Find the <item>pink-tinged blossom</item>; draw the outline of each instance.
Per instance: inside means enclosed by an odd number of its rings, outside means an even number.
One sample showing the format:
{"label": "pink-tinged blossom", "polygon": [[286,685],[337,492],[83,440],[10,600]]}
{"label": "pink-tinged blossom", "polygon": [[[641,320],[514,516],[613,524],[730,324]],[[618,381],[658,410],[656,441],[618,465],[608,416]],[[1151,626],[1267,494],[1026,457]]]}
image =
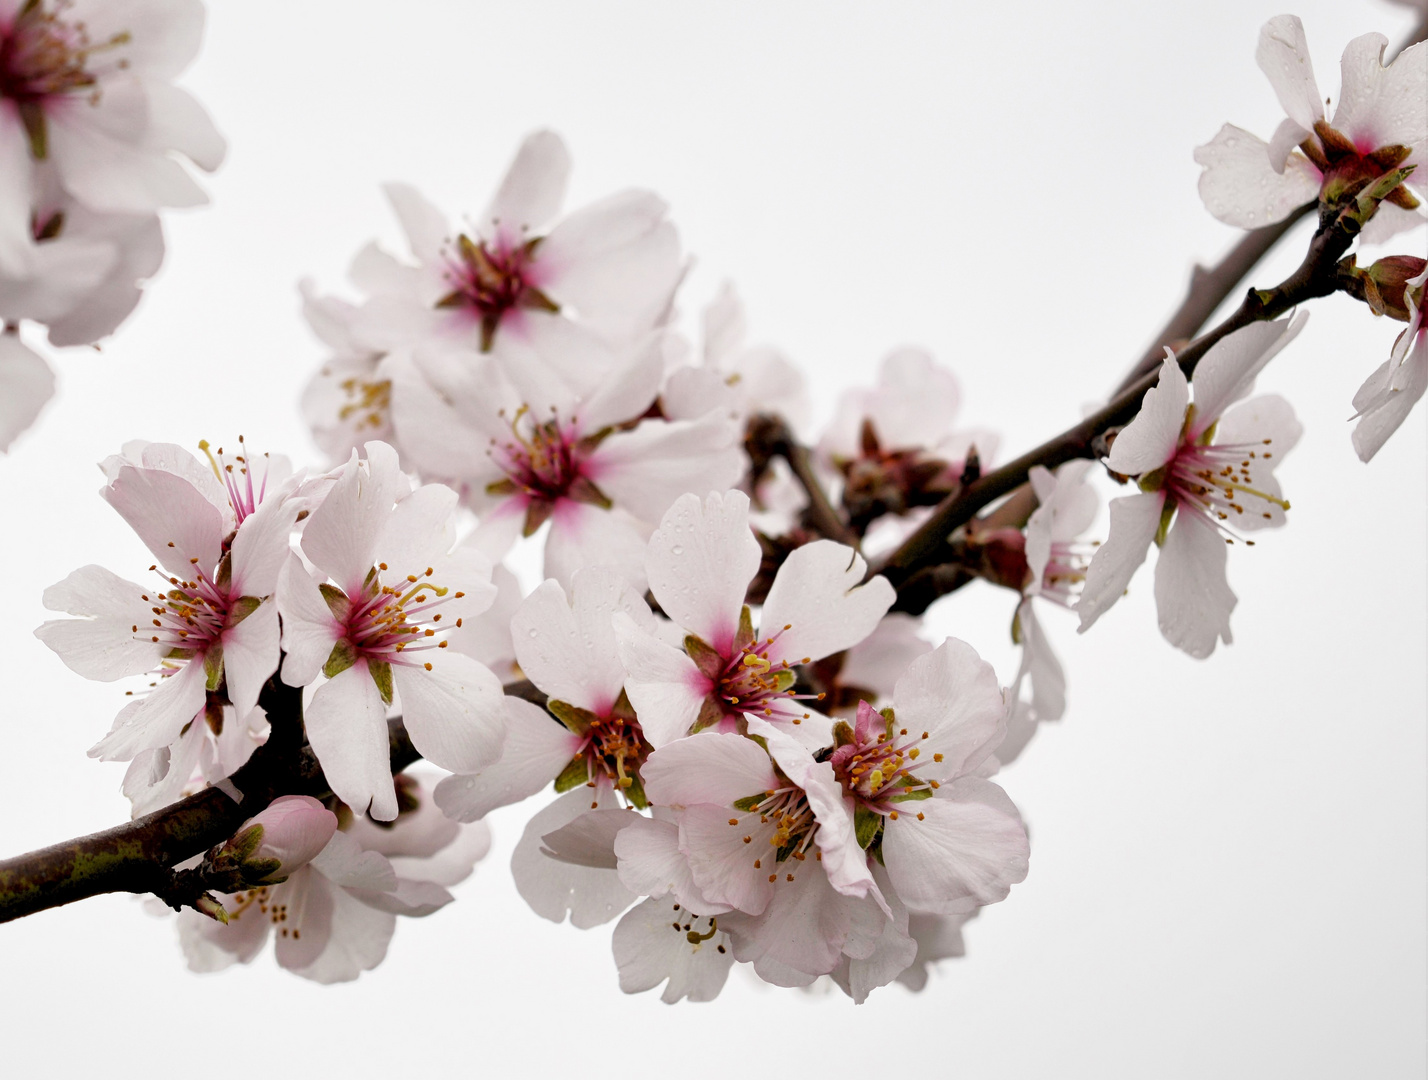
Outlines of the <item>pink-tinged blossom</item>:
{"label": "pink-tinged blossom", "polygon": [[331,352],[303,390],[299,406],[316,442],[332,461],[344,461],[367,441],[383,441],[400,448],[393,431],[391,419],[391,380],[387,373],[387,349],[364,339],[360,309],[338,298],[318,295],[309,280],[300,284],[303,316],[315,334]]}
{"label": "pink-tinged blossom", "polygon": [[1173,644],[1199,659],[1211,655],[1219,639],[1231,643],[1229,616],[1237,601],[1225,578],[1226,545],[1245,538],[1239,534],[1282,525],[1288,505],[1272,472],[1303,432],[1286,400],[1271,394],[1235,405],[1250,392],[1257,373],[1302,329],[1307,313],[1293,319],[1252,324],[1219,341],[1196,367],[1194,404],[1187,381],[1169,348],[1156,386],[1147,392],[1139,413],[1116,437],[1107,464],[1112,471],[1137,478],[1142,493],[1111,500],[1109,536],[1091,560],[1077,610],[1083,633],[1120,598],[1153,542],[1161,546],[1155,572],[1155,595],[1162,634]]}
{"label": "pink-tinged blossom", "polygon": [[124,4],[93,0],[6,0],[0,7],[0,267],[11,273],[23,271],[35,258],[31,194],[50,180],[80,204],[99,213],[146,214],[160,208],[198,205],[207,200],[177,156],[211,172],[222,162],[226,145],[197,101],[171,82],[197,53],[205,14],[199,0],[141,0]]}
{"label": "pink-tinged blossom", "polygon": [[1242,228],[1256,228],[1282,220],[1294,209],[1321,196],[1333,202],[1394,168],[1416,165],[1419,170],[1388,198],[1362,232],[1366,242],[1378,242],[1424,221],[1421,199],[1428,194],[1423,169],[1428,153],[1428,46],[1420,42],[1404,50],[1386,67],[1382,57],[1389,40],[1379,33],[1367,34],[1350,41],[1341,58],[1341,97],[1330,121],[1314,75],[1301,21],[1291,14],[1273,17],[1261,30],[1255,58],[1270,82],[1286,115],[1269,143],[1233,125],[1225,125],[1211,142],[1195,150],[1195,160],[1205,168],[1198,186],[1207,209],[1222,222]]}
{"label": "pink-tinged blossom", "polygon": [[661,1000],[669,1005],[684,999],[697,1002],[713,1001],[722,989],[734,960],[727,935],[718,928],[717,917],[696,915],[679,905],[662,898],[649,898],[629,910],[616,926],[611,941],[619,973],[620,989],[626,993],[640,993],[664,984]]}
{"label": "pink-tinged blossom", "polygon": [[73,670],[89,678],[110,681],[148,671],[157,676],[149,693],[140,694],[120,712],[110,733],[89,752],[105,760],[131,760],[143,752],[172,746],[191,725],[230,702],[241,718],[251,714],[263,684],[278,665],[278,615],[271,600],[299,505],[288,497],[296,481],[276,482],[288,472],[284,459],[252,461],[242,452],[230,461],[222,452],[206,466],[177,445],[133,443],[101,464],[108,481],[100,493],[127,521],[158,560],[150,569],[158,579],[149,587],[128,582],[97,566],[84,567],[44,592],[46,607],[82,618],[48,621],[35,632]]}
{"label": "pink-tinged blossom", "polygon": [[572,164],[560,137],[544,130],[526,138],[488,207],[473,224],[459,229],[409,185],[389,184],[385,190],[406,234],[412,261],[399,262],[374,249],[364,253],[364,276],[372,297],[363,310],[374,332],[396,345],[439,339],[475,350],[518,356],[549,337],[636,338],[664,320],[682,271],[679,241],[663,200],[646,191],[626,190],[563,216],[560,212]]}
{"label": "pink-tinged blossom", "polygon": [[386,712],[398,696],[406,727],[419,754],[442,768],[474,774],[500,756],[504,730],[501,683],[476,660],[449,647],[448,633],[489,607],[495,596],[490,563],[473,549],[452,548],[457,495],[439,484],[413,488],[398,466],[396,452],[384,442],[367,443],[365,461],[355,455],[340,471],[328,495],[306,520],[301,550],[327,580],[316,581],[296,555],[289,554],[279,579],[277,601],[283,617],[283,682],[304,687],[326,676],[305,706],[303,725],[334,792],[348,805],[379,820],[393,820],[398,810],[389,764]]}
{"label": "pink-tinged blossom", "polygon": [[803,375],[782,353],[768,346],[746,344],[746,319],[743,305],[731,282],[725,282],[714,300],[703,310],[703,347],[700,364],[680,367],[671,373],[661,395],[662,412],[671,419],[695,419],[717,409],[742,426],[750,415],[760,413],[781,415],[797,432],[812,411]]}
{"label": "pink-tinged blossom", "polygon": [[1358,422],[1352,436],[1355,451],[1363,462],[1370,461],[1403,422],[1428,388],[1428,325],[1424,313],[1425,302],[1428,298],[1428,267],[1407,283],[1405,299],[1409,315],[1408,326],[1397,338],[1389,359],[1366,380],[1352,400]]}
{"label": "pink-tinged blossom", "polygon": [[233,707],[211,702],[201,715],[186,727],[173,744],[137,753],[125,773],[122,792],[132,803],[132,817],[138,818],[221,781],[245,764],[256,748],[266,742],[270,729],[263,709],[257,706],[242,718]]}
{"label": "pink-tinged blossom", "polygon": [[[687,422],[643,417],[657,394],[664,362],[663,339],[656,335],[610,363],[608,376],[587,393],[575,391],[554,365],[533,357],[516,376],[493,359],[448,352],[425,352],[394,377],[393,416],[407,461],[424,476],[452,484],[482,519],[471,543],[498,559],[520,535],[530,536],[549,520],[544,573],[566,585],[577,567],[594,564],[611,565],[642,590],[644,545],[656,521],[680,494],[734,484],[746,468],[737,426],[715,412]],[[562,357],[564,367],[578,366],[581,350]]]}
{"label": "pink-tinged blossom", "polygon": [[448,888],[467,878],[491,845],[489,832],[483,824],[460,826],[442,816],[431,803],[429,792],[407,775],[400,778],[406,809],[392,825],[379,827],[340,808],[347,821],[315,858],[280,884],[258,887],[222,898],[228,919],[226,926],[189,910],[179,914],[179,938],[191,971],[207,972],[254,960],[272,934],[278,964],[300,976],[321,983],[349,981],[383,961],[399,915],[422,918],[452,901]]}
{"label": "pink-tinged blossom", "polygon": [[857,528],[867,533],[866,551],[890,549],[918,526],[927,510],[957,486],[973,451],[983,466],[994,456],[999,439],[984,430],[964,430],[954,426],[962,395],[955,376],[923,350],[907,347],[890,353],[881,363],[876,386],[845,391],[831,424],[818,445],[822,461],[842,475],[842,501]]}
{"label": "pink-tinged blossom", "polygon": [[1093,463],[1083,460],[1064,463],[1054,476],[1041,465],[1031,468],[1029,478],[1039,502],[1025,529],[1026,583],[1014,622],[1014,637],[1023,648],[1020,668],[1009,693],[1012,706],[1007,737],[996,753],[1001,764],[1008,764],[1020,753],[1040,722],[1060,719],[1065,710],[1065,675],[1040,622],[1034,601],[1038,597],[1068,609],[1075,605],[1095,546],[1080,540],[1097,515],[1100,500],[1086,478]]}
{"label": "pink-tinged blossom", "polygon": [[645,560],[650,588],[661,607],[685,634],[682,651],[617,615],[616,630],[628,676],[625,685],[651,746],[663,746],[693,730],[735,731],[746,716],[760,716],[787,728],[812,747],[826,743],[830,723],[804,694],[794,693],[795,667],[852,647],[871,634],[896,597],[892,588],[881,576],[864,583],[866,564],[852,548],[822,539],[794,550],[779,569],[762,608],[761,628],[756,632],[744,596],[761,563],[761,551],[748,525],[749,500],[742,492],[711,493],[706,501],[687,493],[672,506],[651,538]]}
{"label": "pink-tinged blossom", "polygon": [[0,333],[0,451],[6,451],[18,436],[32,425],[45,405],[55,393],[55,376],[46,360],[22,342],[16,329]]}
{"label": "pink-tinged blossom", "polygon": [[657,621],[644,602],[613,570],[595,565],[575,573],[569,599],[557,581],[547,580],[522,602],[509,624],[520,669],[547,698],[550,713],[520,699],[507,699],[505,748],[501,758],[477,775],[448,777],[437,789],[437,802],[447,814],[461,821],[474,821],[498,807],[526,798],[555,781],[557,791],[608,789],[622,802],[645,806],[639,770],[650,749],[622,685],[625,676],[612,627],[613,614],[620,611],[653,633]]}

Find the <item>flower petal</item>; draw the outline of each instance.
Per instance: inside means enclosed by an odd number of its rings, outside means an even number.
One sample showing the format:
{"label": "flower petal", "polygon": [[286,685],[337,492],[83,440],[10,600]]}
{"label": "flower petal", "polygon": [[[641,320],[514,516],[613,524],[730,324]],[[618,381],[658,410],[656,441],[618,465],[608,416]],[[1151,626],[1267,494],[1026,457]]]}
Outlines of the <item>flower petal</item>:
{"label": "flower petal", "polygon": [[1135,572],[1144,561],[1158,529],[1165,496],[1162,491],[1112,499],[1109,504],[1110,522],[1108,538],[1097,550],[1088,567],[1085,586],[1081,598],[1074,609],[1080,617],[1078,632],[1085,632],[1121,597]]}
{"label": "flower petal", "polygon": [[390,766],[389,742],[385,706],[365,659],[360,660],[317,689],[304,711],[304,724],[309,740],[332,790],[355,814],[370,813],[375,820],[390,821],[397,817],[397,804]]}
{"label": "flower petal", "polygon": [[699,716],[704,700],[712,688],[712,681],[700,672],[688,655],[639,628],[624,613],[617,613],[612,620],[622,662],[628,672],[625,688],[640,720],[644,737],[650,745],[658,748],[675,741],[686,735]]}
{"label": "flower petal", "polygon": [[925,732],[927,736],[918,743],[917,776],[945,782],[975,769],[992,754],[1005,733],[1005,706],[996,672],[969,644],[949,637],[936,650],[913,661],[893,691],[897,725],[914,734]]}
{"label": "flower petal", "polygon": [[1279,15],[1269,20],[1261,29],[1256,52],[1256,61],[1271,83],[1282,107],[1290,119],[1306,130],[1312,130],[1315,121],[1323,118],[1323,96],[1319,93],[1301,21],[1296,15]]}
{"label": "flower petal", "polygon": [[72,670],[86,678],[107,682],[153,669],[170,648],[138,634],[133,628],[149,622],[152,602],[144,600],[144,590],[101,567],[92,565],[80,568],[43,592],[44,607],[86,618],[47,621],[34,632]]}
{"label": "flower petal", "polygon": [[54,394],[55,376],[47,362],[38,354],[21,343],[17,334],[0,334],[0,416],[0,451],[8,450],[13,441],[35,421],[44,406]]}
{"label": "flower petal", "polygon": [[530,819],[513,854],[511,866],[517,889],[536,914],[553,922],[563,922],[568,912],[573,926],[586,929],[609,922],[637,899],[621,882],[615,870],[579,866],[554,859],[542,852],[542,837],[569,823],[591,808],[614,808],[617,802],[610,787],[602,785],[593,791],[583,787],[564,794]]}
{"label": "flower petal", "polygon": [[1156,385],[1147,390],[1140,409],[1133,420],[1116,435],[1107,463],[1113,471],[1135,477],[1154,470],[1170,461],[1179,445],[1189,398],[1188,383],[1171,350],[1167,348]]}
{"label": "flower petal", "polygon": [[1277,144],[1270,145],[1251,133],[1226,123],[1210,142],[1194,149],[1194,160],[1204,168],[1198,182],[1198,192],[1207,210],[1218,220],[1238,228],[1253,229],[1284,220],[1295,208],[1316,200],[1322,181],[1321,173],[1300,153],[1287,153],[1278,169],[1274,160],[1284,149]]}
{"label": "flower petal", "polygon": [[432,649],[432,670],[405,665],[394,665],[392,674],[401,704],[405,724],[416,750],[438,767],[465,774],[477,773],[500,759],[505,733],[504,697],[500,682],[486,667],[468,656],[445,649],[439,656]]}
{"label": "flower petal", "polygon": [[500,759],[477,774],[452,776],[440,781],[435,790],[435,802],[448,817],[464,822],[477,821],[493,809],[523,800],[552,782],[579,751],[582,739],[553,720],[546,711],[522,699],[507,697],[503,700],[506,734]]}
{"label": "flower petal", "polygon": [[1182,508],[1167,536],[1156,565],[1155,592],[1160,629],[1169,642],[1192,656],[1203,659],[1213,652],[1218,639],[1231,643],[1229,616],[1238,601],[1226,581],[1226,541],[1201,514],[1186,511]]}
{"label": "flower petal", "polygon": [[854,549],[830,540],[819,540],[795,549],[779,568],[762,609],[761,633],[764,638],[776,638],[769,658],[801,662],[804,657],[816,660],[850,647],[869,636],[896,598],[896,592],[881,575],[863,584],[867,564]]}

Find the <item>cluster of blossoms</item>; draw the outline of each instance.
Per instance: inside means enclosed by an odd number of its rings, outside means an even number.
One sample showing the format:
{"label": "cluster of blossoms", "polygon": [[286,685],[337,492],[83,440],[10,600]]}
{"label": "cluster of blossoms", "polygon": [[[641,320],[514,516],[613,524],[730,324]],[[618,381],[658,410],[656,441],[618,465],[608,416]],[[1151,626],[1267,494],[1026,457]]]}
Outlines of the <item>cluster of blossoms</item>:
{"label": "cluster of blossoms", "polygon": [[[1304,330],[1306,314],[1251,320],[1202,349],[1169,349],[1133,420],[1098,434],[1106,474],[1140,491],[1111,500],[1105,543],[1089,539],[1100,512],[1090,457],[1024,471],[1028,489],[940,536],[931,565],[893,586],[898,557],[994,464],[996,434],[956,423],[961,394],[954,375],[919,348],[891,351],[872,385],[847,391],[825,431],[814,432],[799,371],[773,348],[747,343],[743,307],[729,285],[704,312],[700,350],[682,335],[674,302],[687,264],[664,203],[649,192],[625,191],[562,216],[570,156],[553,133],[528,137],[482,216],[459,229],[407,185],[387,188],[410,248],[399,258],[370,245],[351,264],[356,303],[303,289],[307,319],[332,352],[304,393],[303,409],[330,462],[306,472],[275,456],[134,442],[103,463],[104,495],[154,555],[144,585],[89,565],[44,592],[45,606],[66,614],[36,632],[76,673],[99,680],[145,677],[91,755],[131,763],[123,785],[138,818],[212,786],[244,806],[243,775],[285,748],[310,754],[321,782],[262,807],[229,841],[175,869],[206,885],[178,920],[184,951],[196,971],[254,959],[272,932],[279,964],[315,981],[349,980],[382,960],[398,916],[434,913],[489,848],[488,813],[550,791],[526,824],[511,861],[516,887],[539,916],[587,928],[611,922],[621,988],[701,1001],[717,996],[736,962],[780,987],[831,979],[856,1001],[895,979],[919,990],[933,961],[961,953],[961,925],[1027,876],[1030,845],[1019,811],[993,777],[1066,709],[1066,678],[1040,614],[1049,604],[1075,611],[1085,632],[1117,602],[1153,544],[1159,628],[1169,643],[1200,659],[1231,638],[1227,548],[1288,519],[1274,471],[1302,431],[1283,397],[1249,397],[1258,372]],[[1413,46],[1385,68],[1380,37],[1358,38],[1345,54],[1345,97],[1327,121],[1295,18],[1267,24],[1257,53],[1289,116],[1269,144],[1229,126],[1198,152],[1206,206],[1232,224],[1260,226],[1317,199],[1326,223],[1345,216],[1387,238],[1422,210],[1411,172],[1428,141],[1428,47]],[[1428,387],[1424,258],[1396,255],[1360,270],[1351,256],[1336,266],[1348,290],[1409,328],[1355,399],[1357,453],[1370,459]],[[959,639],[928,640],[917,589],[947,595],[974,578],[1002,587],[1021,664],[1006,680]],[[37,177],[64,141],[42,94],[15,106]],[[90,43],[96,27],[29,3],[6,30]],[[542,543],[543,579],[525,592],[504,562],[521,543]],[[154,162],[174,148],[205,165],[217,145],[143,138]],[[400,768],[418,755],[448,775],[417,780]],[[189,102],[165,83],[142,82],[155,102]],[[93,193],[56,165],[66,199]],[[0,99],[19,93],[5,68]]]}
{"label": "cluster of blossoms", "polygon": [[22,320],[45,325],[51,346],[89,345],[112,333],[137,305],[143,281],[157,272],[165,250],[158,209],[199,205],[207,200],[179,158],[211,172],[224,160],[225,144],[197,100],[171,82],[197,54],[205,15],[200,0],[138,0],[121,4],[100,0],[7,0],[0,4],[0,321],[0,451],[32,423],[54,390],[54,376],[46,360],[21,340]]}

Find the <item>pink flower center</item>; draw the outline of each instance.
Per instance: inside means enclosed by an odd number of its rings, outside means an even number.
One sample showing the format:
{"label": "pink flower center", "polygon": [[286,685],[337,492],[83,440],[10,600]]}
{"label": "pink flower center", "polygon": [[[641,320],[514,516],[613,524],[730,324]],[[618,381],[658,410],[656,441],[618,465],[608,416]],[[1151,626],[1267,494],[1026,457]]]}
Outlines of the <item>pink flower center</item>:
{"label": "pink flower center", "polygon": [[239,453],[229,461],[222,446],[213,454],[207,440],[200,440],[199,447],[205,454],[215,475],[224,486],[238,526],[257,509],[265,495],[269,471],[267,453],[263,454],[263,475],[255,489],[244,437],[239,435]]}
{"label": "pink flower center", "polygon": [[1072,605],[1084,585],[1087,569],[1095,550],[1096,544],[1075,541],[1052,541],[1050,557],[1043,572],[1041,596],[1067,607]]}
{"label": "pink flower center", "polygon": [[[63,16],[71,4],[66,0],[57,0],[48,11],[44,0],[29,0],[7,28],[0,30],[0,96],[24,104],[37,103],[48,97],[95,86],[97,81],[91,62],[92,56],[129,43],[129,33],[119,33],[102,42],[91,42],[83,22],[66,20]],[[126,69],[128,61],[120,57],[113,64],[116,69]]]}
{"label": "pink flower center", "polygon": [[644,740],[640,724],[632,714],[627,716],[612,714],[591,719],[586,741],[581,750],[586,762],[591,784],[602,774],[622,793],[629,792],[638,780],[639,769],[652,750]]}
{"label": "pink flower center", "polygon": [[436,640],[444,632],[462,625],[461,617],[442,625],[443,614],[438,609],[450,600],[464,598],[465,592],[452,590],[430,581],[435,569],[428,567],[423,575],[410,575],[398,586],[381,584],[378,572],[388,570],[387,564],[381,563],[369,574],[367,586],[361,597],[352,601],[345,621],[346,639],[358,654],[369,660],[432,669],[431,663],[412,658],[410,654],[448,647],[448,640]]}
{"label": "pink flower center", "polygon": [[535,499],[552,502],[565,495],[580,475],[577,439],[572,426],[562,427],[557,416],[542,422],[531,417],[529,407],[522,405],[510,422],[513,439],[503,444],[493,441],[488,453],[507,475],[515,488]]}
{"label": "pink flower center", "polygon": [[230,600],[226,590],[219,587],[195,566],[195,581],[166,575],[154,564],[149,569],[156,572],[167,587],[152,593],[140,594],[143,600],[152,604],[151,627],[132,626],[135,636],[182,652],[172,659],[186,659],[188,655],[201,654],[218,641],[229,620]]}
{"label": "pink flower center", "polygon": [[[1247,513],[1243,497],[1248,495],[1288,510],[1289,502],[1270,493],[1255,478],[1255,470],[1262,468],[1264,476],[1273,468],[1272,440],[1267,438],[1256,442],[1213,445],[1182,444],[1168,467],[1165,480],[1166,491],[1182,512],[1198,513],[1231,543],[1240,538],[1232,529],[1233,523]],[[1273,516],[1268,510],[1258,510],[1265,520]]]}
{"label": "pink flower center", "polygon": [[489,351],[502,319],[516,308],[529,308],[553,312],[560,310],[537,286],[534,261],[540,238],[514,245],[503,239],[493,244],[461,234],[446,255],[444,277],[453,289],[437,303],[437,307],[467,311],[478,319],[481,327],[481,352]]}
{"label": "pink flower center", "polygon": [[[747,713],[757,713],[769,718],[799,724],[810,715],[799,702],[806,700],[821,700],[827,695],[795,692],[797,676],[788,659],[771,658],[778,640],[792,626],[786,625],[779,631],[762,640],[756,640],[735,654],[717,678],[713,693],[728,716],[735,717]],[[812,660],[806,657],[796,663],[808,664]]]}
{"label": "pink flower center", "polygon": [[[939,785],[934,781],[924,781],[912,774],[922,756],[921,744],[931,736],[925,731],[914,733],[887,720],[865,701],[860,703],[855,726],[839,723],[836,734],[839,742],[829,758],[843,791],[864,808],[883,815],[896,814],[895,804],[897,800],[925,798]],[[933,754],[933,761],[941,761],[941,754]]]}
{"label": "pink flower center", "polygon": [[[770,870],[768,881],[774,884],[782,874],[787,881],[794,881],[794,873],[786,869],[780,872],[778,865],[790,859],[800,862],[805,860],[816,836],[819,825],[803,789],[794,785],[788,785],[740,800],[734,809],[744,812],[728,820],[732,828],[748,830],[743,838],[756,870]],[[759,834],[767,834],[767,843],[754,841]],[[758,818],[758,827],[753,829],[751,819],[756,814]]]}

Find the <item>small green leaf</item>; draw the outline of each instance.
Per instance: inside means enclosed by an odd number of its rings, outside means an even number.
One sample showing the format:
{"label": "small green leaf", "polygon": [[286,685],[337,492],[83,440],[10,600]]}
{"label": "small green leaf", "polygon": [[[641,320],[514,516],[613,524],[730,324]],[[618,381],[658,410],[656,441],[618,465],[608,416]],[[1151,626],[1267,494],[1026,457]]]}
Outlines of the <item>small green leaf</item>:
{"label": "small green leaf", "polygon": [[1158,547],[1163,545],[1168,534],[1176,508],[1175,500],[1167,499],[1162,509],[1157,531],[1154,538],[1154,542]]}
{"label": "small green leaf", "polygon": [[883,827],[883,817],[875,812],[859,805],[855,810],[855,831],[857,841],[860,847],[866,850],[871,846]]}
{"label": "small green leaf", "polygon": [[344,637],[335,642],[323,669],[323,674],[329,678],[334,678],[342,672],[352,667],[356,661],[356,651],[350,642]]}
{"label": "small green leaf", "polygon": [[210,691],[216,691],[221,684],[224,672],[223,651],[221,643],[215,641],[204,653],[203,663],[205,672],[207,678],[206,689]]}
{"label": "small green leaf", "polygon": [[391,705],[393,698],[393,683],[391,666],[387,661],[368,660],[368,668],[372,678],[378,689],[384,704]]}
{"label": "small green leaf", "polygon": [[895,803],[924,800],[933,797],[933,791],[929,788],[921,788],[892,797],[889,801]]}
{"label": "small green leaf", "polygon": [[583,755],[572,759],[556,778],[554,784],[556,793],[563,793],[584,785],[588,783],[590,778],[586,761]]}
{"label": "small green leaf", "polygon": [[721,674],[725,665],[724,659],[709,645],[696,635],[689,634],[684,637],[684,649],[702,674],[711,679],[717,680]]}
{"label": "small green leaf", "polygon": [[583,736],[588,732],[593,721],[598,719],[593,712],[556,699],[552,699],[547,702],[547,709],[572,733]]}
{"label": "small green leaf", "polygon": [[327,583],[322,583],[319,588],[333,616],[337,621],[345,623],[349,615],[351,604],[345,593],[334,585]]}
{"label": "small green leaf", "polygon": [[249,616],[264,602],[259,598],[244,596],[235,601],[230,607],[229,627],[236,626]]}
{"label": "small green leaf", "polygon": [[735,642],[736,647],[740,649],[746,648],[754,642],[755,637],[752,625],[752,618],[750,609],[748,605],[744,605],[741,610],[740,619]]}

